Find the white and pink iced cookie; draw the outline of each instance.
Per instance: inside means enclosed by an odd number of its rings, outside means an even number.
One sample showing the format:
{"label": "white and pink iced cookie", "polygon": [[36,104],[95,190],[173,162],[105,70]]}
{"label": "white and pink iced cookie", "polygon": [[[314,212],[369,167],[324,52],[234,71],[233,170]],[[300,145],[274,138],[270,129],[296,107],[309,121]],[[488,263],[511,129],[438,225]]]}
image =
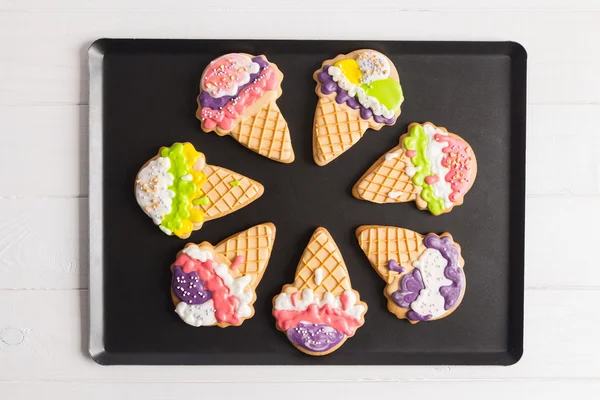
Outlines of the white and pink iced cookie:
{"label": "white and pink iced cookie", "polygon": [[359,293],[352,288],[347,269],[339,249],[328,231],[323,227],[316,229],[303,254],[296,270],[294,282],[283,286],[282,291],[273,300],[273,314],[276,320],[276,327],[285,334],[292,345],[302,352],[314,356],[320,356],[332,353],[344,344],[347,339],[353,336],[364,323],[364,315],[367,310],[367,304],[361,301]]}
{"label": "white and pink iced cookie", "polygon": [[259,154],[279,162],[288,163],[293,161],[294,157],[288,126],[275,101],[282,95],[281,84],[283,75],[276,65],[268,61],[265,56],[254,56],[242,53],[230,53],[213,60],[205,69],[200,80],[200,94],[197,99],[198,107],[196,116],[201,122],[201,129],[206,132],[213,131],[220,135],[230,135],[243,145]]}

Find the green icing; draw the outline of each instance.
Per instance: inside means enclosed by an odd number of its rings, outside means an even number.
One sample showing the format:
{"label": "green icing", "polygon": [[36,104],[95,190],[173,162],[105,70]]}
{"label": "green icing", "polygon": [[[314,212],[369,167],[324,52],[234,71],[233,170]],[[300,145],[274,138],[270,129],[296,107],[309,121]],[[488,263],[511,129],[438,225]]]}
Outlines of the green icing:
{"label": "green icing", "polygon": [[234,180],[230,182],[230,185],[233,187],[238,186],[240,185],[240,181],[238,180]]}
{"label": "green icing", "polygon": [[427,176],[432,175],[430,162],[426,155],[426,151],[429,140],[422,125],[415,125],[410,131],[408,136],[403,139],[403,144],[406,149],[416,151],[416,155],[410,159],[415,167],[420,167],[420,170],[416,172],[412,179],[414,184],[422,188],[420,195],[428,204],[428,209],[435,215],[440,215],[445,208],[443,200],[435,196],[433,187],[424,181]]}
{"label": "green icing", "polygon": [[190,215],[189,208],[190,200],[189,196],[195,192],[195,184],[190,181],[182,180],[181,177],[188,174],[188,167],[183,150],[184,146],[180,143],[176,143],[169,148],[163,148],[161,152],[161,157],[170,158],[170,165],[168,172],[174,176],[173,185],[168,188],[176,194],[172,200],[172,208],[170,213],[165,216],[160,225],[172,232],[178,229],[182,228],[182,220],[189,219]]}
{"label": "green icing", "polygon": [[203,196],[192,201],[193,205],[201,205],[205,206],[210,204],[210,200],[207,196]]}
{"label": "green icing", "polygon": [[374,81],[369,84],[363,84],[361,87],[367,95],[375,98],[389,110],[393,111],[399,108],[403,99],[402,89],[400,85],[396,80],[390,78]]}

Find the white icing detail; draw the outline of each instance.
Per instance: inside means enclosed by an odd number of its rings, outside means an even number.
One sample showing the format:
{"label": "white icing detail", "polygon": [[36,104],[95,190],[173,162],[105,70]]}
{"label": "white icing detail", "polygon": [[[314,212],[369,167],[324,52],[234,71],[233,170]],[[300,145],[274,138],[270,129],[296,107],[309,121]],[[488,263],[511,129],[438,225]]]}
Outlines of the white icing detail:
{"label": "white icing detail", "polygon": [[215,325],[217,322],[215,315],[216,312],[212,298],[204,303],[199,305],[190,305],[182,301],[177,304],[175,311],[184,322],[195,327]]}
{"label": "white icing detail", "polygon": [[350,96],[356,96],[360,104],[366,108],[370,108],[375,115],[381,115],[385,118],[392,118],[395,114],[395,110],[389,110],[374,97],[368,96],[362,88],[358,85],[354,84],[348,80],[340,68],[334,66],[330,66],[327,72],[338,85],[343,89],[347,91]]}
{"label": "white icing detail", "polygon": [[444,179],[449,171],[449,168],[447,168],[442,165],[442,161],[447,155],[441,150],[448,145],[448,142],[435,141],[435,134],[440,134],[446,136],[449,134],[438,128],[434,128],[431,124],[423,124],[424,131],[428,138],[428,143],[426,151],[426,156],[431,164],[431,172],[440,179],[432,185],[434,190],[434,196],[443,200],[446,208],[452,207],[453,203],[449,198],[449,197],[452,192],[451,184]]}
{"label": "white icing detail", "polygon": [[183,176],[182,175],[181,180],[188,181],[192,181],[193,177],[191,174],[187,174]]}
{"label": "white icing detail", "polygon": [[437,249],[428,248],[419,258],[418,260],[413,262],[413,266],[420,270],[423,281],[424,287],[419,293],[419,296],[410,305],[411,309],[423,316],[430,315],[434,318],[441,316],[446,312],[444,307],[445,301],[444,297],[440,294],[439,289],[443,286],[451,285],[453,282],[446,278],[444,274],[444,270],[448,262]]}
{"label": "white icing detail", "polygon": [[164,232],[164,233],[168,235],[172,235],[172,232],[167,228],[161,225],[159,225],[159,229],[162,229],[160,230]]}
{"label": "white icing detail", "polygon": [[250,282],[251,280],[251,275],[245,275],[236,279],[230,275],[228,266],[224,264],[218,264],[214,269],[216,273],[223,281],[230,291],[229,295],[236,296],[239,300],[236,310],[236,315],[239,317],[248,317],[251,315],[252,311],[249,305],[253,297],[252,291],[244,291]]}
{"label": "white icing detail", "polygon": [[391,160],[399,157],[399,154],[395,152],[392,152],[385,155],[385,159],[386,161],[390,161]]}
{"label": "white icing detail", "polygon": [[[390,64],[386,57],[380,53],[374,52],[364,52],[359,54],[356,60],[359,67],[363,75],[361,78],[361,83],[368,84],[374,81],[388,78],[390,74]],[[372,60],[373,57],[377,60],[377,66]]]}
{"label": "white icing detail", "polygon": [[421,170],[423,168],[420,166],[416,167],[412,166],[408,166],[405,170],[406,174],[410,177],[413,177],[416,173],[417,172]]}
{"label": "white icing detail", "polygon": [[340,298],[342,296],[335,296],[330,292],[325,292],[320,301],[314,297],[314,293],[312,289],[306,288],[296,298],[296,304],[294,307],[290,294],[280,293],[275,299],[275,303],[274,308],[277,310],[288,310],[303,311],[307,309],[309,305],[314,304],[321,308],[328,303],[333,308],[341,310],[345,314],[357,319],[361,319],[365,311],[365,307],[359,304],[356,304],[356,295],[351,291],[346,291],[342,294],[347,296],[348,302],[348,306],[347,310],[343,310]]}
{"label": "white icing detail", "polygon": [[395,199],[401,196],[402,194],[402,192],[400,191],[391,191],[388,193],[388,197],[394,199]]}
{"label": "white icing detail", "polygon": [[193,244],[188,246],[183,249],[183,253],[194,259],[198,260],[201,262],[206,262],[207,259],[213,260],[213,256],[210,250],[200,249],[197,245]]}
{"label": "white icing detail", "polygon": [[320,267],[315,270],[314,275],[315,284],[320,286],[323,280],[323,271]]}
{"label": "white icing detail", "polygon": [[173,185],[174,176],[168,172],[171,164],[170,158],[158,157],[147,164],[137,175],[135,188],[136,198],[139,205],[147,215],[151,217],[153,221],[156,225],[160,225],[165,215],[168,215],[172,209],[172,200],[175,194],[169,187]]}

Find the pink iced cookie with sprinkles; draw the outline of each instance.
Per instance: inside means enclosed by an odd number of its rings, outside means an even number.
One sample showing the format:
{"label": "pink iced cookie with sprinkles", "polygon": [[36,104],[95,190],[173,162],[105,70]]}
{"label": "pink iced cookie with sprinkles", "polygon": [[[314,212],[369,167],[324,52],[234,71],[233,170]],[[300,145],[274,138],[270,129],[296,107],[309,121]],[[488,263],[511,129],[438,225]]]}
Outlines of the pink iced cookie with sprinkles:
{"label": "pink iced cookie with sprinkles", "polygon": [[229,135],[246,147],[261,155],[283,163],[291,163],[294,158],[288,125],[275,101],[282,95],[281,84],[283,75],[276,65],[272,63],[263,55],[255,56],[243,53],[231,53],[219,57],[211,62],[204,71],[200,79],[200,93],[197,99],[198,107],[196,116],[201,122],[201,129],[206,132],[214,132],[221,136]]}

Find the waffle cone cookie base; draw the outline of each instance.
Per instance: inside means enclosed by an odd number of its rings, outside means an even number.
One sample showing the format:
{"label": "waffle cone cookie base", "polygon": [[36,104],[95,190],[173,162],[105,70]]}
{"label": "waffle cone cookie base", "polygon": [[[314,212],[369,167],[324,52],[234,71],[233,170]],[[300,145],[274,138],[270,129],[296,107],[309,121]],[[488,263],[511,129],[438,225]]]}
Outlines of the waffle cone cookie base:
{"label": "waffle cone cookie base", "polygon": [[205,221],[213,220],[233,212],[251,203],[263,194],[264,189],[261,184],[245,176],[221,167],[206,164],[205,155],[199,152],[189,143],[175,143],[169,147],[162,147],[157,155],[143,165],[136,177],[134,188],[136,199],[142,209],[164,233],[184,239],[189,237],[192,232],[201,228]]}
{"label": "waffle cone cookie base", "polygon": [[295,157],[292,146],[288,125],[283,116],[275,101],[271,101],[266,106],[261,108],[256,114],[245,120],[241,120],[232,130],[229,135],[246,147],[263,156],[284,163],[290,163],[294,161]]}
{"label": "waffle cone cookie base", "polygon": [[252,318],[255,312],[253,305],[256,299],[256,289],[262,278],[270,257],[275,237],[275,226],[271,223],[263,223],[231,236],[214,246],[207,242],[198,244],[188,243],[182,251],[178,253],[175,263],[170,266],[173,276],[171,286],[171,296],[176,312],[184,322],[195,327],[206,326],[218,326],[222,328],[230,326],[239,326],[247,319]]}
{"label": "waffle cone cookie base", "polygon": [[201,129],[206,132],[213,131],[221,136],[230,135],[242,145],[263,156],[282,163],[292,163],[294,157],[288,125],[276,103],[282,93],[281,86],[283,75],[276,65],[268,61],[264,55],[256,56],[243,53],[232,53],[217,58],[206,67],[200,80],[200,94],[197,99],[198,107],[196,116],[201,122]]}
{"label": "waffle cone cookie base", "polygon": [[206,196],[209,200],[206,205],[201,203],[195,207],[204,212],[206,221],[216,219],[231,213],[249,204],[261,196],[264,192],[264,188],[260,183],[233,171],[220,167],[210,165],[206,165],[204,169],[207,178],[205,183],[201,187]]}
{"label": "waffle cone cookie base", "polygon": [[367,225],[358,227],[356,234],[359,244],[374,269],[385,282],[384,294],[388,301],[387,306],[389,311],[401,319],[407,319],[413,324],[422,321],[432,321],[446,317],[456,310],[463,298],[466,288],[466,281],[464,273],[464,260],[461,255],[461,249],[448,232],[438,235],[432,233],[423,236],[416,232],[406,229],[392,226]]}
{"label": "waffle cone cookie base", "polygon": [[348,271],[338,247],[329,233],[325,228],[319,227],[313,234],[303,253],[295,274],[293,283],[284,285],[281,292],[273,300],[273,315],[275,316],[277,329],[285,333],[292,344],[299,350],[309,355],[318,356],[329,354],[336,350],[364,324],[364,315],[367,310],[367,304],[361,301],[359,293],[352,288]]}
{"label": "waffle cone cookie base", "polygon": [[422,124],[414,123],[409,125],[408,132],[400,136],[400,144],[382,155],[363,175],[351,190],[356,198],[380,204],[415,201],[418,208],[422,210],[429,210],[434,216],[449,212],[455,207],[462,204],[465,196],[474,183],[477,172],[477,162],[474,152],[468,143],[457,135],[449,132],[444,127],[438,127],[429,121]]}
{"label": "waffle cone cookie base", "polygon": [[370,126],[368,122],[360,118],[359,111],[350,109],[343,105],[338,105],[334,99],[327,97],[320,97],[315,112],[313,132],[313,152],[315,161],[318,165],[322,166],[332,161],[359,141]]}
{"label": "waffle cone cookie base", "polygon": [[368,129],[379,130],[386,125],[393,125],[400,114],[400,106],[404,99],[400,85],[398,73],[392,62],[383,54],[373,50],[364,49],[345,54],[341,54],[333,59],[324,61],[321,68],[312,75],[317,84],[315,91],[319,98],[315,112],[313,128],[313,154],[316,165],[324,166],[338,157],[359,141]]}

